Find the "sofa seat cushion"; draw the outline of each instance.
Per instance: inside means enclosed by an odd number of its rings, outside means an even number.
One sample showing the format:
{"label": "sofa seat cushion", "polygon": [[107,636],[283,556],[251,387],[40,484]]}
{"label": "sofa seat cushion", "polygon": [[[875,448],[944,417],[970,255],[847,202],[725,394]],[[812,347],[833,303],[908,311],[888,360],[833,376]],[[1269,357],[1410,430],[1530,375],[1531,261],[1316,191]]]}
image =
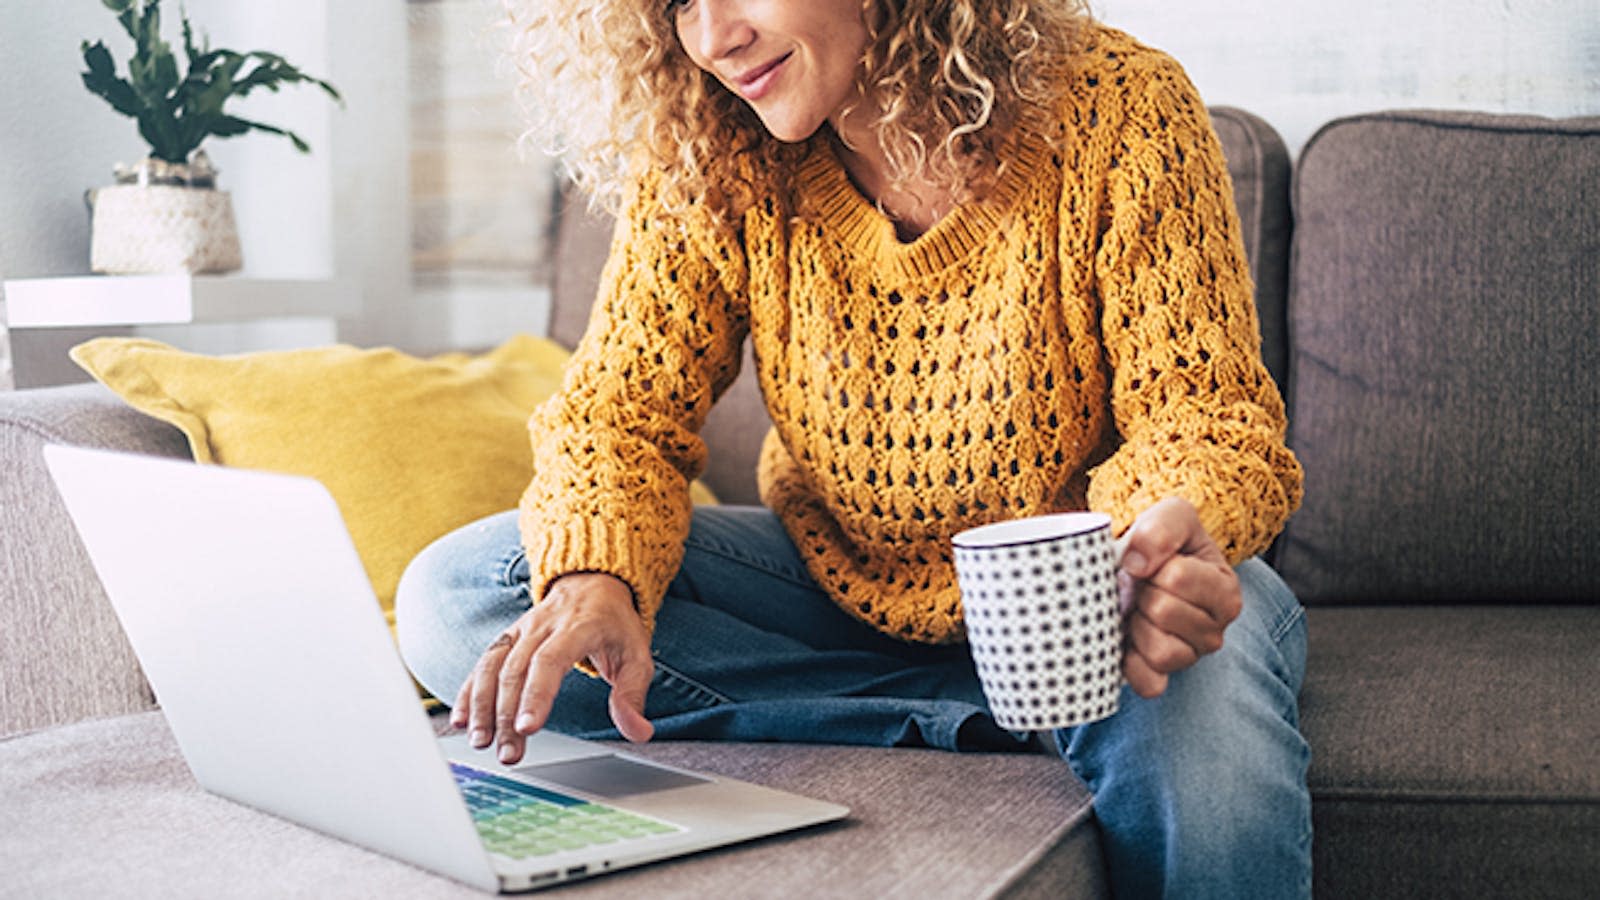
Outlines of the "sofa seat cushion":
{"label": "sofa seat cushion", "polygon": [[[850,805],[853,815],[843,823],[619,873],[562,890],[562,896],[761,896],[854,897],[1105,896],[1099,843],[1086,791],[1059,759],[1030,755],[961,755],[921,750],[802,745],[659,743],[631,749],[658,761],[751,780]],[[191,777],[160,712],[73,724],[0,741],[0,795],[7,810],[0,828],[0,859],[6,860],[6,894],[18,896],[335,896],[482,897],[474,890],[205,793]]]}
{"label": "sofa seat cushion", "polygon": [[1309,610],[1310,657],[1301,703],[1302,729],[1314,751],[1309,778],[1314,801],[1316,882],[1322,896],[1525,896],[1529,885],[1541,885],[1537,896],[1592,896],[1600,869],[1600,738],[1595,715],[1596,658],[1594,640],[1600,633],[1600,607],[1524,606],[1320,607]]}

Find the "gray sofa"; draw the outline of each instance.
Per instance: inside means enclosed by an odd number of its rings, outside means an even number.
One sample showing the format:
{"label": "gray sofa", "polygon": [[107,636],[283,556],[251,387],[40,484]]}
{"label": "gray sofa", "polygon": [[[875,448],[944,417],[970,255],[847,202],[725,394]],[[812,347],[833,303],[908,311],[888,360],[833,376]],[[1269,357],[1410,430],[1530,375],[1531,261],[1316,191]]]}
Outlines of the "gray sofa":
{"label": "gray sofa", "polygon": [[[1320,897],[1590,897],[1600,884],[1600,604],[1600,458],[1600,119],[1558,120],[1459,113],[1383,113],[1337,120],[1317,133],[1294,164],[1264,121],[1221,107],[1213,115],[1226,149],[1258,289],[1266,359],[1290,401],[1291,442],[1307,469],[1306,502],[1274,549],[1273,562],[1310,608],[1310,662],[1300,715],[1314,753],[1315,885]],[[0,853],[0,895],[472,896],[471,890],[202,793],[190,778],[41,466],[40,445],[51,440],[183,457],[182,437],[90,385],[0,394]],[[645,754],[790,788],[855,807],[848,823],[607,877],[567,889],[571,895],[913,897],[1103,896],[1106,892],[1089,796],[1062,763],[1040,755],[967,755],[829,746],[655,744]],[[748,379],[716,410],[706,432],[714,453],[706,480],[729,502],[753,498],[752,457],[765,419]],[[554,335],[570,342],[579,331],[606,243],[606,226],[569,205],[560,225]],[[315,733],[317,709],[306,705],[307,733]]]}

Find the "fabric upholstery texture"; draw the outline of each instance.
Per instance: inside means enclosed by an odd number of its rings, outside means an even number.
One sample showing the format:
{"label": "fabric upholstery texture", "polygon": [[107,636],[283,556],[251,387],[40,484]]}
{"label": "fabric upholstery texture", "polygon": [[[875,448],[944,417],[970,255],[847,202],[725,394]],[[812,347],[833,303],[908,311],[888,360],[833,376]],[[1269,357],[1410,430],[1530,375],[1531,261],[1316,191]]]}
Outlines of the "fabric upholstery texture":
{"label": "fabric upholstery texture", "polygon": [[1507,804],[1466,799],[1443,802],[1394,797],[1326,800],[1314,804],[1314,896],[1321,898],[1426,898],[1430,900],[1483,900],[1487,898],[1515,898],[1519,900],[1592,900],[1596,893],[1595,847],[1600,845],[1600,826],[1593,808],[1561,804]]}
{"label": "fabric upholstery texture", "polygon": [[188,450],[179,431],[138,413],[97,384],[2,393],[5,402],[0,409],[0,661],[0,735],[96,716],[150,709],[154,700],[42,462],[41,447],[54,442],[186,458]]}
{"label": "fabric upholstery texture", "polygon": [[1594,376],[1595,335],[1600,333],[1600,119],[1565,120],[1442,113],[1385,113],[1339,119],[1317,132],[1302,153],[1295,174],[1296,237],[1291,284],[1290,441],[1306,470],[1306,501],[1281,538],[1276,564],[1304,602],[1452,601],[1537,602],[1600,598],[1600,556],[1592,546],[1600,521],[1600,381]]}
{"label": "fabric upholstery texture", "polygon": [[1318,897],[1593,897],[1600,834],[1600,724],[1596,717],[1593,637],[1600,632],[1600,606],[1507,606],[1322,607],[1308,611],[1312,660],[1300,703],[1304,733],[1314,750],[1309,778],[1314,802],[1314,876]]}
{"label": "fabric upholstery texture", "polygon": [[1511,803],[1583,803],[1600,815],[1600,721],[1596,720],[1594,638],[1600,634],[1600,606],[1523,606],[1503,605],[1325,607],[1309,610],[1309,639],[1313,655],[1301,701],[1304,734],[1315,750],[1309,777],[1315,797],[1365,799],[1399,795],[1415,800],[1452,798]]}
{"label": "fabric upholstery texture", "polygon": [[[839,824],[618,873],[561,889],[561,897],[791,897],[800,884],[815,898],[1041,897],[1033,872],[1081,878],[1082,898],[1105,897],[1099,878],[1100,850],[1085,790],[1060,760],[1043,754],[957,755],[934,751],[823,746],[662,743],[628,748],[659,762],[745,778],[851,806],[853,817]],[[8,869],[3,893],[16,896],[326,896],[483,897],[477,891],[204,793],[191,777],[159,712],[82,723],[0,742],[0,795],[6,798],[6,821],[29,827],[0,826],[0,858],[28,862]],[[85,865],[82,847],[94,847],[94,865]]]}

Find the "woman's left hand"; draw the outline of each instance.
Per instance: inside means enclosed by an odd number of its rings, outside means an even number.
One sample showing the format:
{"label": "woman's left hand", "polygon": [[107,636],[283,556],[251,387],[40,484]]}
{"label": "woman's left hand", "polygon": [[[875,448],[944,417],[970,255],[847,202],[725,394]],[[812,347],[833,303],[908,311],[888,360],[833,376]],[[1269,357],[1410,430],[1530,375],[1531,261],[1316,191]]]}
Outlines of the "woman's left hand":
{"label": "woman's left hand", "polygon": [[1123,668],[1128,683],[1140,697],[1153,698],[1166,691],[1169,675],[1193,665],[1201,657],[1222,648],[1224,629],[1241,613],[1242,597],[1238,577],[1200,521],[1192,503],[1176,497],[1161,501],[1140,514],[1120,540],[1125,545],[1118,577],[1127,608]]}

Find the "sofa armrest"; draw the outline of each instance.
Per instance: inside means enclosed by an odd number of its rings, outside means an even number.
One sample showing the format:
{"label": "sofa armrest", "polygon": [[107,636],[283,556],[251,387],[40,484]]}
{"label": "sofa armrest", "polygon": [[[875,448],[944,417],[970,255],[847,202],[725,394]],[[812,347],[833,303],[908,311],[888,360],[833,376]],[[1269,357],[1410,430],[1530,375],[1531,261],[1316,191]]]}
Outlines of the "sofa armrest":
{"label": "sofa armrest", "polygon": [[148,709],[154,704],[151,694],[45,467],[41,451],[46,443],[63,443],[190,459],[187,442],[177,429],[134,411],[108,390],[94,383],[0,393],[0,736],[87,718]]}

